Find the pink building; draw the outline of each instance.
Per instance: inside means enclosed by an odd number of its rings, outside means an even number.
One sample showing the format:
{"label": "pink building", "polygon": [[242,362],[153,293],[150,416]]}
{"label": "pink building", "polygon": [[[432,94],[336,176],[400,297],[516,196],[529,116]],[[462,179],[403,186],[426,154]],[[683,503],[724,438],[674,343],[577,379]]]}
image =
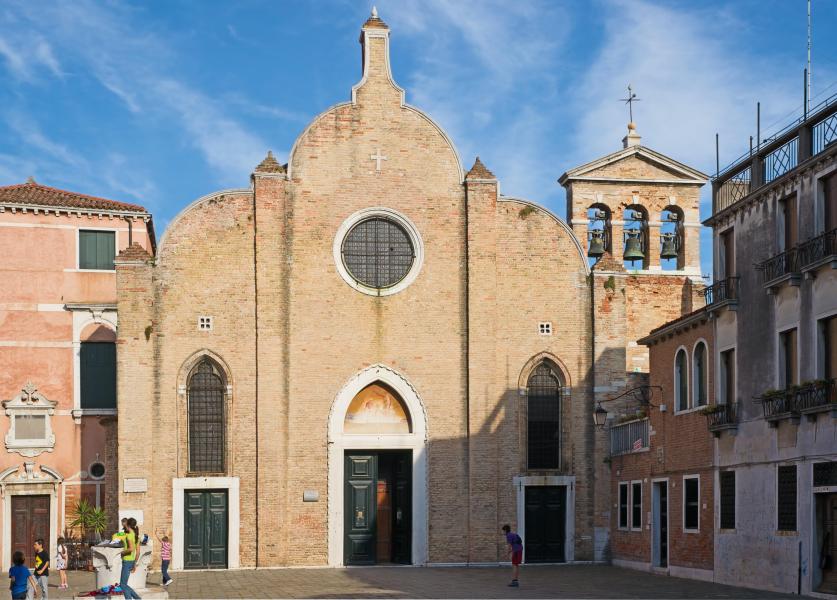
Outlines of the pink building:
{"label": "pink building", "polygon": [[0,187],[0,400],[3,406],[2,433],[6,452],[0,453],[0,559],[7,566],[15,549],[26,551],[28,565],[33,560],[32,543],[39,536],[48,541],[51,556],[55,556],[56,541],[72,519],[73,508],[80,497],[105,508],[113,522],[117,514],[116,440],[116,289],[114,259],[120,250],[136,243],[152,253],[155,242],[151,216],[143,207],[41,186],[30,179],[26,184]]}

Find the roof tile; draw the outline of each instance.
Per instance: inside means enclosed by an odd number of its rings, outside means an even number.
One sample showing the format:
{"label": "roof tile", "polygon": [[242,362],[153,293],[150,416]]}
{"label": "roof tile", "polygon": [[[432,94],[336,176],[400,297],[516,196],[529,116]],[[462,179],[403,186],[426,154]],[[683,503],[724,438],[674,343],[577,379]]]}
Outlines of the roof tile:
{"label": "roof tile", "polygon": [[146,209],[141,206],[77,193],[50,187],[39,184],[30,179],[27,183],[8,186],[0,186],[0,205],[30,205],[61,208],[76,208],[88,210],[102,210],[126,212],[147,213]]}

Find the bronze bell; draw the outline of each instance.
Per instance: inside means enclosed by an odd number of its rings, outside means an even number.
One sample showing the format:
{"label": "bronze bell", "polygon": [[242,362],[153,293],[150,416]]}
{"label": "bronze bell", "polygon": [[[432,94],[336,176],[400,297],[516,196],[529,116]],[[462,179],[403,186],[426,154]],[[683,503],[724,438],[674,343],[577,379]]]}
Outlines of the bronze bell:
{"label": "bronze bell", "polygon": [[642,248],[641,231],[627,231],[626,234],[625,250],[623,255],[625,260],[632,261],[643,260],[645,256]]}
{"label": "bronze bell", "polygon": [[661,259],[675,259],[678,257],[677,244],[677,234],[673,233],[666,233],[661,235],[662,241],[662,246],[660,256]]}
{"label": "bronze bell", "polygon": [[592,257],[596,258],[601,257],[604,253],[604,232],[600,230],[593,230],[590,234],[590,239],[588,251],[588,257]]}

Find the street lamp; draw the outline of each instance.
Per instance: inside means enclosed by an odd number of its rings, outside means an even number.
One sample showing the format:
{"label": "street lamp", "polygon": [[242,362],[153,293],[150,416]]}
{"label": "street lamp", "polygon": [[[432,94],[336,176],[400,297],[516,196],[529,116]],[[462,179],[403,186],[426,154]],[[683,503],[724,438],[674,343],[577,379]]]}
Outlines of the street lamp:
{"label": "street lamp", "polygon": [[596,408],[593,412],[593,418],[596,428],[602,429],[604,426],[607,418],[608,412],[598,403]]}

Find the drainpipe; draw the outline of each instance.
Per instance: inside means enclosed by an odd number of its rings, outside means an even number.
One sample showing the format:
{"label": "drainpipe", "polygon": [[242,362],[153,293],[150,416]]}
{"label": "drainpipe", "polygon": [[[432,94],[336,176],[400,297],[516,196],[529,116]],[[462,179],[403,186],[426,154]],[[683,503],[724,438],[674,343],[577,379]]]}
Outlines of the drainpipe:
{"label": "drainpipe", "polygon": [[125,218],[128,224],[128,246],[129,248],[132,244],[133,240],[132,239],[132,218],[127,216]]}

